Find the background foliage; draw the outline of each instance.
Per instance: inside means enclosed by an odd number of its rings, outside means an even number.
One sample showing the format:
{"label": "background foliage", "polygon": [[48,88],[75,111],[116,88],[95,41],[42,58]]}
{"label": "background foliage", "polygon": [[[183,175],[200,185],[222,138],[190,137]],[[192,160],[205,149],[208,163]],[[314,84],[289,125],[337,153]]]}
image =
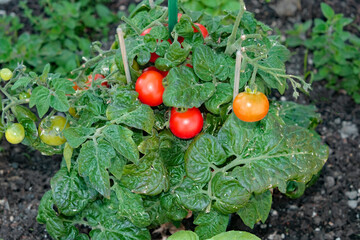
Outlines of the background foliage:
{"label": "background foliage", "polygon": [[23,19],[15,15],[4,15],[0,17],[0,64],[14,69],[18,62],[22,61],[33,70],[40,73],[46,63],[51,63],[55,68],[55,72],[64,74],[69,72],[80,64],[82,57],[89,58],[91,53],[90,47],[91,41],[98,40],[107,42],[111,26],[119,22],[123,13],[119,12],[116,14],[105,5],[110,0],[83,0],[74,2],[70,0],[40,0],[38,3],[40,9],[31,9],[26,1],[20,1],[20,6],[23,11]]}

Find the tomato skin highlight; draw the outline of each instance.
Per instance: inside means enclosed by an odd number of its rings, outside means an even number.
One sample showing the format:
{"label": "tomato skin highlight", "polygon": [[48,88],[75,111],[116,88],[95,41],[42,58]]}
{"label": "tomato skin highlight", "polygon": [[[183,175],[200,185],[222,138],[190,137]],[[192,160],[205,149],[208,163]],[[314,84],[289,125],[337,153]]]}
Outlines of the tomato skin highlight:
{"label": "tomato skin highlight", "polygon": [[40,122],[38,129],[39,136],[42,142],[43,142],[48,145],[53,146],[58,146],[64,144],[66,141],[65,137],[62,135],[62,131],[69,127],[69,123],[66,124],[66,118],[65,118],[61,116],[53,116],[49,118],[51,119],[45,118]]}
{"label": "tomato skin highlight", "polygon": [[172,108],[171,112],[170,121],[170,129],[173,134],[177,137],[183,139],[189,139],[194,137],[200,133],[203,127],[203,117],[199,109],[194,107],[194,108],[189,109],[185,112],[179,112],[175,109],[177,108]]}
{"label": "tomato skin highlight", "polygon": [[156,71],[151,70],[143,73],[137,80],[137,81],[135,85],[135,91],[139,93],[139,97],[138,97],[141,102],[150,106],[157,106],[163,103],[163,94],[165,89],[164,88],[162,84],[162,81],[164,77],[160,73]]}
{"label": "tomato skin highlight", "polygon": [[19,123],[13,123],[6,129],[5,133],[5,137],[8,142],[12,144],[18,144],[22,142],[25,137],[25,130],[23,126]]}
{"label": "tomato skin highlight", "polygon": [[269,103],[268,99],[263,93],[259,92],[251,93],[247,92],[243,92],[239,94],[238,94],[235,99],[233,103],[233,111],[236,116],[241,120],[247,122],[255,122],[259,121],[264,118],[267,114],[269,109]]}
{"label": "tomato skin highlight", "polygon": [[144,69],[143,72],[143,73],[149,71],[156,71],[160,73],[163,77],[166,77],[167,76],[169,72],[167,71],[162,71],[158,70],[155,66],[151,66],[149,67]]}

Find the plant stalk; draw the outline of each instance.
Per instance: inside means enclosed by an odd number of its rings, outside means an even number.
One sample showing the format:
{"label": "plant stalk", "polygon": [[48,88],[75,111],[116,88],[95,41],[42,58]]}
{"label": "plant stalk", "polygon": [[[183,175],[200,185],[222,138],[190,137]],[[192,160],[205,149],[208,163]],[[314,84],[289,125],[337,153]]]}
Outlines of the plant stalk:
{"label": "plant stalk", "polygon": [[117,28],[117,33],[119,40],[120,47],[122,56],[122,58],[124,65],[125,73],[127,81],[127,84],[130,85],[131,83],[131,78],[129,66],[127,56],[125,42],[124,37],[124,33],[121,28]]}

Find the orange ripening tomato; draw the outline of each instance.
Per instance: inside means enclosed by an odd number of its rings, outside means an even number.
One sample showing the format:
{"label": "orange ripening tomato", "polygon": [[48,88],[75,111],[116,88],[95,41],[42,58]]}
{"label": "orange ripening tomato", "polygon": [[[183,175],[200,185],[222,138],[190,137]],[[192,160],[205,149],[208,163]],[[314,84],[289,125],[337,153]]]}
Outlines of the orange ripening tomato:
{"label": "orange ripening tomato", "polygon": [[162,81],[164,77],[160,73],[156,71],[150,70],[151,71],[144,72],[137,80],[137,81],[135,85],[135,91],[139,93],[139,100],[143,103],[150,106],[157,106],[163,103],[163,94],[165,89],[164,88],[162,84]]}
{"label": "orange ripening tomato", "polygon": [[239,94],[238,94],[235,99],[233,103],[233,111],[236,116],[241,120],[247,122],[254,122],[259,121],[264,118],[267,114],[269,110],[269,103],[268,99],[263,93],[259,92],[243,92]]}

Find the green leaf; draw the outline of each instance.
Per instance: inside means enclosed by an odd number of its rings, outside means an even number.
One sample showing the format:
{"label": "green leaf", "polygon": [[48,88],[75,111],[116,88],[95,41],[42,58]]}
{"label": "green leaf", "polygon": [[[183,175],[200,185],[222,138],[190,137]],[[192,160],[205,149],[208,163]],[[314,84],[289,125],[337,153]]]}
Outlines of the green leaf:
{"label": "green leaf", "polygon": [[159,136],[159,144],[158,151],[159,155],[167,166],[174,166],[179,165],[184,163],[184,159],[186,148],[187,150],[189,143],[190,145],[190,141],[183,140],[176,137],[169,131],[165,130],[165,131],[161,132]]}
{"label": "green leaf", "polygon": [[227,214],[236,212],[239,208],[246,204],[250,197],[249,191],[242,186],[235,178],[231,176],[227,176],[223,173],[217,173],[213,178],[211,184],[211,189],[216,201],[213,206],[222,213]]}
{"label": "green leaf", "polygon": [[73,154],[73,149],[66,141],[65,146],[63,152],[63,154],[66,164],[68,170],[70,173],[71,165],[71,161]]}
{"label": "green leaf", "polygon": [[242,240],[261,240],[261,239],[250,233],[241,231],[228,231],[230,232],[225,232],[217,235],[207,240],[227,240],[231,239]]}
{"label": "green leaf", "polygon": [[133,132],[130,130],[122,126],[118,125],[111,125],[106,127],[103,131],[106,140],[113,146],[116,151],[130,161],[136,164],[138,164],[139,160],[139,152],[135,143],[133,139],[132,138]]}
{"label": "green leaf", "polygon": [[335,12],[334,11],[329,5],[325,3],[321,3],[321,9],[324,16],[329,20],[330,20],[335,16]]}
{"label": "green leaf", "polygon": [[73,82],[67,79],[63,78],[53,78],[50,83],[54,87],[56,91],[61,91],[65,93],[66,94],[74,94],[75,92],[75,90],[73,88]]}
{"label": "green leaf", "polygon": [[154,113],[151,107],[147,105],[143,104],[141,104],[137,109],[128,113],[126,113],[120,117],[115,119],[116,123],[122,123],[130,127],[132,127],[143,130],[149,133],[151,133],[152,129],[154,125],[155,119]]}
{"label": "green leaf", "polygon": [[50,98],[50,106],[52,107],[56,110],[60,112],[66,112],[68,111],[70,106],[67,98],[65,94],[65,92],[61,91],[55,91],[55,92]]}
{"label": "green leaf", "polygon": [[30,98],[30,101],[29,106],[32,107],[36,106],[38,113],[39,117],[42,118],[46,113],[49,109],[50,105],[50,101],[51,97],[49,89],[46,88],[42,86],[39,86],[34,89]]}
{"label": "green leaf", "polygon": [[320,139],[313,131],[297,126],[287,126],[279,116],[279,110],[273,113],[269,113],[265,119],[257,123],[247,123],[240,121],[233,113],[228,119],[218,134],[218,140],[223,146],[228,156],[234,158],[225,168],[225,171],[235,167],[232,171],[232,176],[236,178],[240,183],[244,187],[250,192],[260,193],[270,188],[279,187],[280,192],[286,192],[286,184],[288,180],[295,180],[303,182],[309,182],[311,177],[319,171],[326,162],[328,155],[328,148],[322,144]]}
{"label": "green leaf", "polygon": [[202,212],[198,215],[194,221],[194,224],[198,225],[195,229],[195,233],[198,235],[200,239],[207,239],[212,237],[223,232],[225,232],[229,221],[229,216],[227,215],[223,215],[219,213],[216,211],[210,211],[209,213],[203,212]]}
{"label": "green leaf", "polygon": [[142,104],[137,98],[138,97],[138,93],[134,91],[124,90],[119,90],[113,97],[111,102],[106,111],[106,115],[109,120],[113,120],[118,124],[122,123],[128,126],[143,130],[149,133],[151,133],[153,127],[155,122],[155,118],[154,113],[150,106]]}
{"label": "green leaf", "polygon": [[170,45],[164,56],[164,58],[160,58],[156,60],[155,64],[156,68],[162,71],[168,71],[169,69],[177,66],[186,60],[191,50],[190,47],[182,47],[182,45],[178,42],[174,42],[174,43]]}
{"label": "green leaf", "polygon": [[21,87],[25,87],[29,84],[31,83],[32,79],[31,77],[19,77],[21,78],[17,79],[13,86],[12,85],[11,90],[15,90]]}
{"label": "green leaf", "polygon": [[95,128],[79,127],[81,126],[77,127],[72,127],[66,128],[63,132],[64,136],[66,139],[68,144],[73,148],[77,148],[88,139],[91,135],[95,133],[96,129]]}
{"label": "green leaf", "polygon": [[167,194],[160,197],[160,203],[166,214],[168,218],[172,220],[173,221],[181,221],[188,215],[188,211],[178,203],[177,198],[175,195],[171,194]]}
{"label": "green leaf", "polygon": [[126,165],[127,161],[125,158],[120,155],[117,155],[115,158],[111,159],[111,164],[109,168],[110,173],[114,175],[116,179],[120,180],[122,176],[124,167]]}
{"label": "green leaf", "polygon": [[217,141],[216,137],[209,134],[202,134],[204,135],[197,136],[190,145],[186,152],[185,158],[186,170],[188,176],[193,180],[200,183],[205,183],[209,182],[211,175],[211,169],[212,165],[219,165],[223,164],[226,160],[226,156],[225,152],[222,147]]}
{"label": "green leaf", "polygon": [[68,232],[68,228],[67,226],[54,210],[53,208],[54,204],[54,201],[52,197],[52,192],[48,190],[43,196],[40,202],[36,219],[39,223],[46,224],[46,230],[53,238],[58,239],[61,237],[66,236]]}
{"label": "green leaf", "polygon": [[280,109],[279,114],[280,112],[280,117],[283,119],[286,124],[291,125],[297,125],[306,128],[310,129],[314,129],[321,121],[321,116],[320,114],[316,112],[317,108],[313,105],[301,105],[294,102],[292,102],[280,101],[282,102],[274,103],[274,105],[279,107]]}
{"label": "green leaf", "polygon": [[178,198],[179,203],[186,208],[191,210],[194,211],[203,211],[211,202],[211,200],[208,195],[204,194],[203,190],[204,184],[194,182],[193,180],[187,177],[186,176],[180,186],[176,188],[175,193]]}
{"label": "green leaf", "polygon": [[51,184],[52,194],[54,201],[60,213],[61,213],[67,216],[73,216],[82,211],[87,205],[90,201],[96,197],[97,193],[94,189],[90,189],[86,184],[83,178],[78,175],[77,169],[73,169],[69,172],[67,168],[64,167],[59,170],[51,180]]}
{"label": "green leaf", "polygon": [[119,217],[124,217],[129,219],[135,226],[140,227],[145,227],[150,225],[150,218],[149,214],[145,211],[143,204],[143,200],[139,194],[132,193],[130,190],[125,187],[116,184],[113,188],[119,201],[119,207],[117,215]]}
{"label": "green leaf", "polygon": [[180,231],[179,231],[171,235],[168,239],[169,240],[199,240],[199,238],[197,234],[191,231],[187,231],[184,230]]}
{"label": "green leaf", "polygon": [[201,80],[206,81],[213,81],[214,79],[218,79],[222,81],[228,77],[229,72],[229,68],[227,62],[223,54],[218,54],[208,46],[204,45],[201,45],[196,47],[194,51],[193,56],[194,69],[196,74]]}
{"label": "green leaf", "polygon": [[166,86],[163,96],[163,101],[166,106],[171,106],[179,108],[190,108],[195,107],[199,108],[203,103],[213,95],[215,91],[215,87],[213,83],[208,83],[200,84],[197,78],[189,67],[182,66],[175,68],[171,69],[166,79],[168,80],[168,86]]}
{"label": "green leaf", "polygon": [[102,202],[103,201],[96,201],[86,208],[83,213],[83,218],[87,219],[91,227],[93,227],[89,234],[92,240],[111,240],[115,239],[130,240],[150,240],[151,236],[147,228],[141,228],[134,226],[134,224],[124,217],[119,219],[116,215],[116,208],[118,203],[114,204],[116,197],[115,195],[111,195],[111,200]]}
{"label": "green leaf", "polygon": [[266,223],[265,222],[268,217],[271,207],[272,201],[272,196],[270,191],[268,190],[263,193],[259,194],[253,194],[250,199],[248,203],[245,206],[238,210],[237,214],[241,217],[242,221],[249,227],[253,229],[254,226],[257,222],[262,221],[262,223]]}
{"label": "green leaf", "polygon": [[207,109],[209,111],[214,114],[219,114],[221,105],[225,104],[231,101],[233,96],[233,89],[230,84],[226,83],[221,83],[216,86],[216,91],[215,93],[210,99],[205,102],[205,106]]}
{"label": "green leaf", "polygon": [[77,160],[79,165],[79,173],[84,177],[88,177],[92,188],[94,188],[101,194],[108,199],[110,196],[110,185],[109,174],[107,170],[110,167],[111,159],[115,157],[116,155],[115,151],[112,146],[108,143],[102,140],[102,141],[96,143],[96,145],[94,141],[88,141],[82,145],[79,156]]}
{"label": "green leaf", "polygon": [[147,195],[157,195],[163,191],[167,191],[169,187],[169,182],[166,169],[162,161],[156,153],[151,153],[144,156],[140,161],[139,165],[130,164],[125,166],[121,183],[126,186],[130,189],[135,193]]}

